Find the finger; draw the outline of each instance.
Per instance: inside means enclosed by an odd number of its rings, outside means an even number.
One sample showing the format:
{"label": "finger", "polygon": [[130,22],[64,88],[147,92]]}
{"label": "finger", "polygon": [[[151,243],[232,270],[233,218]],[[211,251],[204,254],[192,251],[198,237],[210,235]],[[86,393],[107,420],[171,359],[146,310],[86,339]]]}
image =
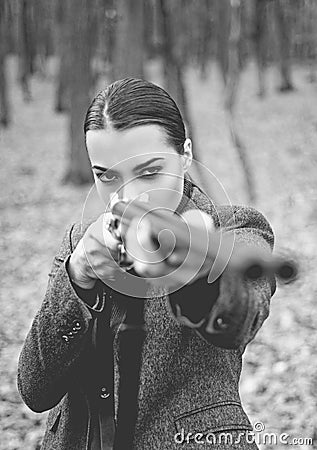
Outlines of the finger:
{"label": "finger", "polygon": [[140,245],[144,250],[145,253],[152,253],[156,251],[157,247],[153,239],[152,234],[151,226],[150,221],[146,218],[144,218],[139,221],[135,220],[136,232],[137,238]]}
{"label": "finger", "polygon": [[160,254],[156,247],[155,242],[153,242],[151,228],[149,221],[144,219],[141,221],[138,219],[133,219],[127,233],[125,240],[125,244],[127,253],[134,261],[138,261],[145,264],[158,263],[163,260]]}
{"label": "finger", "polygon": [[196,278],[197,274],[197,270],[191,266],[187,267],[183,265],[180,267],[171,267],[165,262],[157,264],[148,264],[136,261],[134,265],[135,269],[139,274],[141,276],[148,279],[153,284],[158,285],[175,286],[182,287],[191,282]]}
{"label": "finger", "polygon": [[171,269],[165,262],[161,263],[155,263],[153,264],[145,263],[141,261],[135,261],[134,266],[135,270],[142,276],[148,278],[160,278],[165,276],[169,274],[171,270]]}
{"label": "finger", "polygon": [[[119,240],[109,231],[109,221],[112,217],[111,213],[107,212],[103,214],[102,227],[102,243],[110,250],[114,252],[118,251],[117,250]],[[100,234],[98,236],[100,239]]]}

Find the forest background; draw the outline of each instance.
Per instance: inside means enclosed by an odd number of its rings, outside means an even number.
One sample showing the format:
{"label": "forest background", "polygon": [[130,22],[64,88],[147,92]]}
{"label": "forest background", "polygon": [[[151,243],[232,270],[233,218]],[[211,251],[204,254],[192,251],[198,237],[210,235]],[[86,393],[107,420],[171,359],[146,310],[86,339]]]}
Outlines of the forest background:
{"label": "forest background", "polygon": [[[317,162],[317,87],[316,70],[317,48],[317,1],[310,0],[0,0],[0,80],[1,212],[0,365],[0,450],[38,449],[43,435],[47,413],[35,414],[22,403],[16,388],[17,359],[30,324],[43,299],[51,263],[67,224],[80,218],[84,202],[92,185],[92,177],[85,148],[82,129],[84,114],[94,94],[113,80],[127,76],[142,77],[164,86],[179,104],[194,144],[194,158],[211,171],[222,184],[233,204],[248,204],[257,208],[268,218],[275,232],[277,251],[285,251],[295,257],[301,269],[296,283],[279,287],[272,300],[270,316],[244,355],[244,367],[240,386],[242,402],[253,424],[262,422],[269,433],[288,433],[291,439],[302,438],[298,449],[317,448],[317,359],[316,282]],[[205,172],[195,174],[207,192],[217,202],[216,187]],[[261,445],[261,449],[284,449],[285,445]]]}

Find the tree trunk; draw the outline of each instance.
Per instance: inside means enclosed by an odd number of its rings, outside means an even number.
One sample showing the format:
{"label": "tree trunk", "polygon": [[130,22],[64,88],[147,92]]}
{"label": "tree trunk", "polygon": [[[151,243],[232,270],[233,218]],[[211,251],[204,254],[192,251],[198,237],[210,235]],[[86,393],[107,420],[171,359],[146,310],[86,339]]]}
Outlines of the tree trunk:
{"label": "tree trunk", "polygon": [[290,29],[286,15],[286,11],[282,1],[283,0],[275,0],[274,5],[275,19],[278,39],[279,61],[280,65],[281,83],[279,89],[281,92],[285,92],[295,90],[291,79],[291,73],[290,50],[291,45],[290,38]]}
{"label": "tree trunk", "polygon": [[55,86],[56,87],[55,94],[55,112],[60,113],[65,112],[69,110],[69,92],[68,88],[69,82],[68,78],[71,70],[70,65],[69,55],[71,52],[70,47],[70,39],[69,24],[65,15],[67,7],[65,0],[57,0],[56,4],[55,19],[55,24],[56,30],[55,34],[56,48],[56,52],[58,56],[58,68]]}
{"label": "tree trunk", "polygon": [[265,82],[266,58],[266,36],[267,26],[266,28],[267,20],[267,4],[266,0],[255,0],[254,5],[254,31],[253,36],[254,40],[255,54],[257,66],[258,79],[259,87],[258,94],[260,97],[264,97],[266,93]]}
{"label": "tree trunk", "polygon": [[8,53],[18,53],[17,36],[17,19],[16,2],[11,1],[11,2],[6,1],[2,3],[5,4],[5,11],[6,31],[6,46]]}
{"label": "tree trunk", "polygon": [[65,182],[71,182],[75,184],[81,184],[92,182],[93,179],[84,140],[83,129],[84,118],[91,99],[92,76],[91,65],[91,50],[89,41],[90,37],[89,33],[92,17],[92,12],[93,6],[90,0],[67,0],[65,3],[65,23],[69,32],[69,51],[68,55],[69,61],[69,71],[68,78],[70,81],[69,85],[70,113],[69,133],[70,147],[70,158],[69,167],[64,179]]}
{"label": "tree trunk", "polygon": [[229,38],[230,26],[230,0],[216,0],[217,12],[217,58],[220,69],[224,82],[226,83],[227,74],[228,70],[228,42]]}
{"label": "tree trunk", "polygon": [[235,108],[240,74],[239,51],[239,45],[241,29],[241,0],[231,0],[230,5],[230,29],[228,43],[228,65],[226,77],[225,96],[225,107],[227,111],[227,117],[229,129],[232,141],[240,160],[244,171],[248,195],[250,201],[255,203],[255,194],[254,181],[252,175],[246,147],[243,142],[238,132],[238,128],[236,124],[235,115]]}
{"label": "tree trunk", "polygon": [[6,46],[7,40],[7,34],[8,30],[6,25],[7,23],[7,0],[0,0],[0,126],[7,127],[10,122],[10,109],[8,97],[8,90],[6,72],[6,60],[7,50]]}
{"label": "tree trunk", "polygon": [[307,54],[309,69],[309,81],[312,83],[316,83],[317,79],[316,72],[317,60],[316,62],[317,56],[317,32],[316,28],[317,12],[317,6],[315,0],[311,0],[308,4],[308,11],[306,11],[307,22],[307,50],[308,56]]}
{"label": "tree trunk", "polygon": [[189,115],[188,106],[183,78],[184,68],[180,60],[176,54],[176,45],[173,32],[174,26],[172,19],[172,15],[169,10],[168,0],[160,0],[160,4],[162,17],[162,27],[163,45],[162,45],[164,65],[164,76],[166,89],[176,102],[182,114],[187,127],[188,133],[191,137],[193,132]]}
{"label": "tree trunk", "polygon": [[[184,78],[184,65],[181,60],[176,51],[176,42],[173,30],[175,30],[175,24],[171,18],[176,16],[177,20],[180,20],[176,13],[173,17],[170,10],[169,11],[170,4],[168,0],[160,0],[160,6],[162,21],[162,36],[163,40],[162,45],[164,69],[164,76],[166,88],[168,92],[176,102],[181,112],[186,126],[187,136],[191,138],[193,145],[192,151],[194,160],[200,163],[201,159],[198,152],[187,99]],[[201,186],[207,190],[207,184],[203,173],[199,164],[196,164],[195,167],[201,183]]]}
{"label": "tree trunk", "polygon": [[230,0],[231,7],[229,12],[230,18],[229,22],[230,24],[228,42],[228,49],[226,81],[225,102],[226,109],[233,113],[233,110],[236,103],[236,99],[240,75],[239,52],[239,45],[241,29],[241,5],[240,0]]}
{"label": "tree trunk", "polygon": [[119,79],[127,77],[144,78],[143,64],[144,56],[144,0],[117,0],[117,19],[115,45],[114,62],[113,75],[115,79]]}
{"label": "tree trunk", "polygon": [[21,0],[19,4],[19,79],[20,81],[24,99],[27,102],[31,100],[31,94],[29,82],[30,82],[30,77],[34,72],[35,46],[34,33],[33,0]]}
{"label": "tree trunk", "polygon": [[45,79],[46,73],[46,65],[48,53],[48,48],[51,36],[51,25],[50,21],[51,3],[47,3],[42,0],[33,0],[34,18],[34,37],[36,44],[36,69],[39,74]]}

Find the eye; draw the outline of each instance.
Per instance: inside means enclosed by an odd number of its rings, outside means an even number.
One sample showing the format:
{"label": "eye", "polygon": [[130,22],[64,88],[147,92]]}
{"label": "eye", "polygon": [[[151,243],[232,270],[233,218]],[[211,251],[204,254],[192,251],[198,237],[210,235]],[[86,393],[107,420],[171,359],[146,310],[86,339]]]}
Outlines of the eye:
{"label": "eye", "polygon": [[158,173],[162,168],[163,167],[155,166],[153,167],[152,167],[145,169],[144,170],[139,176],[140,177],[151,178],[149,177],[154,176],[158,174]]}
{"label": "eye", "polygon": [[113,182],[117,180],[117,176],[112,172],[108,170],[109,171],[103,172],[95,173],[98,179],[103,182],[106,183],[108,183]]}

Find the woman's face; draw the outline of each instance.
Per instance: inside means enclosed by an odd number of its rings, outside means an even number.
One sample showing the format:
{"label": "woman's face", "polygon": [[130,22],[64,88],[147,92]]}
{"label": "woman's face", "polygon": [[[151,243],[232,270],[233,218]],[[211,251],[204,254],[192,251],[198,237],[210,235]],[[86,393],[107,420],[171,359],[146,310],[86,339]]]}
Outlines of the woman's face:
{"label": "woman's face", "polygon": [[155,125],[136,126],[127,130],[116,130],[112,129],[102,130],[88,130],[86,137],[87,147],[98,193],[105,206],[109,205],[112,194],[117,193],[120,198],[132,200],[142,195],[141,199],[149,201],[152,209],[158,207],[176,210],[182,196],[184,173],[189,168],[192,157],[190,140],[186,140],[184,155],[179,155],[172,146],[166,143],[166,136],[163,128]]}

